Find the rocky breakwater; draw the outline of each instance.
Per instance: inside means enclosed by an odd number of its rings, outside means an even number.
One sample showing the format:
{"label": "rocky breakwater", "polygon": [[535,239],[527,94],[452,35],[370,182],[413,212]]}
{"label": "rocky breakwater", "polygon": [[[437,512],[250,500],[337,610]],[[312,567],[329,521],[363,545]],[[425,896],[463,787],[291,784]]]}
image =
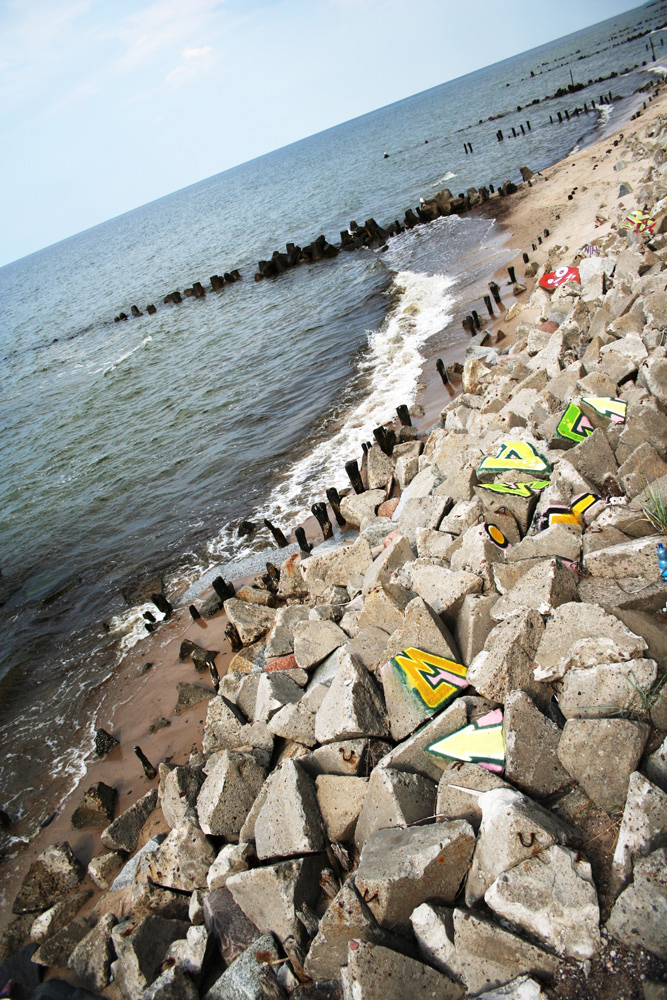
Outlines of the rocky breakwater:
{"label": "rocky breakwater", "polygon": [[[410,989],[440,998],[663,997],[667,958],[667,726],[665,612],[667,589],[655,549],[665,541],[667,482],[667,235],[634,245],[621,229],[600,241],[599,256],[580,262],[580,281],[532,293],[511,348],[470,347],[463,371],[463,394],[451,399],[429,436],[397,445],[389,457],[374,444],[365,455],[370,488],[341,498],[340,512],[356,532],[290,558],[281,566],[277,607],[263,599],[263,579],[223,603],[242,644],[209,704],[201,746],[184,765],[160,764],[158,785],[104,828],[88,876],[106,891],[88,916],[76,916],[87,900],[79,887],[86,872],[65,843],[53,846],[32,866],[14,903],[13,942],[32,935],[33,964],[70,969],[88,989],[126,1000],[229,1000],[276,997],[389,1000]],[[667,125],[660,124],[628,148],[628,155],[653,157],[641,189],[654,204],[664,195]],[[103,824],[113,808],[113,797],[99,788],[85,806]],[[141,828],[160,810],[166,831],[143,844]]]}

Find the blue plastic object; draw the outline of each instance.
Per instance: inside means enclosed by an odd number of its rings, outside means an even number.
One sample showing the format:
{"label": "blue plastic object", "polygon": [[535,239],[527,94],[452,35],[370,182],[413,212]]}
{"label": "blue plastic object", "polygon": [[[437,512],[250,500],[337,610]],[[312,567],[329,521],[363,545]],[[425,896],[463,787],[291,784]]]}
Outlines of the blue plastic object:
{"label": "blue plastic object", "polygon": [[657,548],[658,561],[662,579],[667,582],[667,551],[663,543],[658,543]]}

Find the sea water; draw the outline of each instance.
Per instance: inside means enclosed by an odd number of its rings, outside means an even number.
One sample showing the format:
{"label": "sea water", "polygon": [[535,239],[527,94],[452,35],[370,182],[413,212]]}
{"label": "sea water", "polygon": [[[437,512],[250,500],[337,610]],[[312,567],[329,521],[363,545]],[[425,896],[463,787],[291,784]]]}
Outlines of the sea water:
{"label": "sea water", "polygon": [[[277,560],[271,537],[263,528],[250,540],[237,537],[238,521],[271,518],[287,532],[298,524],[329,486],[345,487],[344,462],[356,457],[374,427],[414,400],[426,343],[436,335],[443,347],[463,340],[460,324],[452,320],[470,288],[504,261],[496,223],[478,216],[444,218],[391,239],[386,250],[360,250],[255,283],[256,262],[290,241],[303,245],[323,233],[333,242],[352,220],[388,223],[445,186],[457,194],[468,187],[519,179],[521,163],[538,171],[613,128],[636,88],[645,82],[646,37],[628,40],[639,31],[665,23],[665,3],[627,14],[338,126],[191,186],[0,269],[2,472],[0,514],[3,656],[0,665],[0,807],[22,819],[22,832],[35,829],[79,774],[94,731],[95,690],[113,670],[123,650],[143,636],[144,595],[163,580],[170,598],[193,594],[216,570],[233,576],[229,561],[263,553]],[[242,281],[178,306],[162,304],[166,293],[238,266]],[[596,101],[611,89],[615,100],[561,124],[550,124],[560,111]],[[561,99],[542,101],[571,81],[580,82],[618,72],[618,77]],[[114,324],[114,316],[137,303],[144,315]],[[652,36],[660,55],[661,30]]]}

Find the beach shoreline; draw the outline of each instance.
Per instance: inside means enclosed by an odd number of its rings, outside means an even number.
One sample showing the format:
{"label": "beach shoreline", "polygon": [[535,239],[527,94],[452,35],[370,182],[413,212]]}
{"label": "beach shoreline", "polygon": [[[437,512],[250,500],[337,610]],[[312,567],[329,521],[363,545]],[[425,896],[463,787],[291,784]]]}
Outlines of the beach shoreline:
{"label": "beach shoreline", "polygon": [[[71,817],[84,789],[99,780],[117,788],[116,815],[158,784],[146,778],[132,748],[139,744],[151,762],[186,763],[191,752],[199,751],[206,712],[206,699],[176,716],[177,683],[198,684],[214,693],[208,673],[198,673],[190,660],[178,661],[181,642],[188,639],[218,653],[214,662],[222,678],[234,655],[224,634],[226,618],[223,612],[210,619],[193,621],[186,606],[177,608],[169,620],[127,652],[119,666],[95,694],[99,699],[93,727],[108,729],[121,743],[103,759],[96,758],[92,749],[86,761],[86,771],[62,805],[52,822],[15,856],[0,863],[5,904],[10,904],[27,867],[50,844],[67,840],[85,866],[100,850],[99,829],[72,830]],[[634,185],[645,164],[628,162],[622,172],[613,170],[617,156],[614,138],[607,138],[562,160],[520,187],[516,194],[505,199],[495,221],[502,228],[508,252],[508,262],[488,277],[499,284],[504,310],[485,325],[494,346],[511,347],[517,324],[531,318],[526,309],[513,321],[505,316],[515,301],[506,270],[514,265],[518,281],[527,286],[517,300],[526,303],[535,286],[535,278],[524,279],[523,251],[540,266],[561,246],[562,263],[567,263],[581,245],[609,235],[619,205],[615,188],[620,180]],[[423,414],[412,419],[422,437],[437,423],[441,409],[460,391],[460,383],[445,387],[435,368],[435,357],[441,357],[446,365],[463,359],[465,339],[444,353],[435,336],[426,344],[423,370],[416,402]],[[666,99],[663,91],[649,104],[639,119],[621,126],[625,135],[643,127],[665,109]],[[157,833],[169,830],[158,808],[146,825],[138,846]],[[89,914],[103,893],[87,877],[80,887],[93,889],[93,895],[81,912]],[[311,518],[305,528],[311,540],[321,537],[316,522]],[[11,905],[5,905],[0,919],[0,932],[11,921]],[[464,313],[475,307],[482,317],[482,299],[467,302]],[[266,551],[267,559],[281,563],[280,549]],[[605,211],[607,221],[596,227],[594,220]],[[539,234],[543,241],[534,252],[530,247]],[[629,210],[635,206],[632,194],[624,203]],[[148,732],[162,718],[169,724]],[[212,592],[206,589],[199,598],[204,599]],[[248,581],[234,580],[236,586]]]}

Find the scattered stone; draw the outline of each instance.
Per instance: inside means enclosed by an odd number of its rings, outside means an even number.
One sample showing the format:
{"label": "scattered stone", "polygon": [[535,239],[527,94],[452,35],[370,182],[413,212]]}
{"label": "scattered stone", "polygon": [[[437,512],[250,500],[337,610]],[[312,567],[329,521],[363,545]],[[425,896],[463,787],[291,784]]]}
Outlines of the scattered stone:
{"label": "scattered stone", "polygon": [[432,897],[451,904],[459,892],[474,848],[475,838],[472,828],[464,821],[435,823],[406,829],[378,829],[364,843],[355,879],[356,887],[381,925],[400,932],[410,930],[409,918],[414,908]]}
{"label": "scattered stone", "polygon": [[115,957],[115,953],[111,938],[112,929],[117,923],[117,919],[113,913],[106,913],[82,940],[78,943],[69,956],[68,966],[90,990],[104,990],[109,982],[111,964]]}
{"label": "scattered stone", "polygon": [[185,818],[187,812],[195,806],[200,789],[204,779],[202,772],[185,766],[177,766],[168,772],[160,782],[159,791],[160,806],[165,819],[172,829]]}
{"label": "scattered stone", "polygon": [[139,996],[157,977],[168,948],[173,941],[186,935],[188,927],[187,923],[177,920],[168,920],[158,915],[149,915],[139,920],[126,919],[114,925],[111,934],[114,948],[117,956],[123,991],[127,997]]}
{"label": "scattered stone", "polygon": [[95,885],[104,890],[109,889],[114,880],[124,866],[126,858],[126,854],[115,852],[110,852],[98,856],[92,859],[88,866],[88,874]]}
{"label": "scattered stone", "polygon": [[32,956],[32,961],[39,965],[57,968],[66,968],[71,954],[76,946],[91,930],[91,924],[87,917],[77,917],[42,943]]}
{"label": "scattered stone", "polygon": [[483,584],[481,578],[477,575],[464,570],[456,572],[430,559],[417,559],[405,565],[398,575],[398,582],[419,596],[434,611],[454,623],[466,595],[481,592]]}
{"label": "scattered stone", "polygon": [[16,917],[8,923],[0,934],[0,962],[4,963],[19,951],[28,935],[34,921],[34,913],[27,913]]}
{"label": "scattered stone", "polygon": [[457,699],[447,708],[434,717],[432,721],[423,726],[407,739],[399,744],[384,757],[382,766],[423,775],[438,783],[443,771],[447,769],[450,762],[438,755],[427,752],[429,746],[435,742],[463,727],[470,721],[471,705],[478,702],[490,707],[490,703],[485,700],[463,696]]}
{"label": "scattered stone", "polygon": [[140,1000],[198,1000],[199,993],[191,979],[180,965],[173,965],[162,973],[141,995]]}
{"label": "scattered stone", "polygon": [[257,855],[260,860],[277,857],[285,857],[316,852],[323,848],[322,821],[318,805],[314,782],[294,760],[284,760],[279,767],[255,822],[255,840]]}
{"label": "scattered stone", "polygon": [[575,601],[577,594],[577,577],[557,559],[539,562],[530,568],[506,594],[500,598],[493,608],[491,614],[495,620],[500,621],[518,610],[535,609],[542,615],[550,614],[552,610],[565,603]]}
{"label": "scattered stone", "polygon": [[439,818],[448,820],[463,819],[470,823],[474,830],[478,830],[482,817],[482,812],[477,795],[471,795],[462,790],[468,788],[482,793],[492,789],[508,787],[505,781],[497,774],[477,764],[469,763],[451,762],[443,773],[438,786],[436,805],[436,814]]}
{"label": "scattered stone", "polygon": [[[595,604],[568,602],[553,611],[548,621],[535,655],[535,678],[539,680],[555,680],[563,677],[571,664],[580,667],[593,665],[598,662],[628,660],[641,655],[647,647],[645,640],[636,635],[614,616]],[[586,644],[577,648],[575,659],[569,653],[580,641]]]}
{"label": "scattered stone", "polygon": [[98,782],[88,788],[84,794],[79,805],[72,815],[71,822],[73,829],[102,826],[107,826],[113,818],[113,813],[116,796],[116,790],[102,782]]}
{"label": "scattered stone", "polygon": [[12,908],[14,914],[43,911],[57,903],[73,888],[81,882],[85,874],[85,868],[76,857],[67,841],[48,846],[30,866],[25,876]]}
{"label": "scattered stone", "polygon": [[316,715],[315,733],[317,742],[324,743],[364,736],[373,736],[384,739],[389,733],[384,719],[385,709],[381,695],[375,683],[365,669],[357,664],[348,654],[341,659],[336,676]]}
{"label": "scattered stone", "polygon": [[319,878],[326,861],[322,855],[312,855],[305,858],[298,858],[268,866],[255,868],[230,876],[227,881],[227,888],[237,904],[262,933],[273,932],[282,943],[291,936],[300,941],[303,929],[297,915],[304,903],[310,908],[316,905],[320,892]]}
{"label": "scattered stone", "polygon": [[561,956],[584,960],[594,957],[600,946],[598,901],[589,863],[567,848],[554,845],[502,873],[485,893],[485,901],[494,912],[543,942]]}
{"label": "scattered stone", "polygon": [[[477,655],[469,667],[467,678],[470,685],[489,700],[503,704],[511,691],[522,690],[529,695],[536,704],[545,708],[551,699],[552,689],[549,684],[536,681],[533,674],[533,661],[544,631],[543,619],[537,610],[520,610],[494,628],[487,637],[484,650]],[[495,606],[491,613],[495,614]]]}
{"label": "scattered stone", "polygon": [[[506,755],[505,774],[509,781],[522,791],[539,799],[552,795],[571,784],[571,778],[558,759],[558,749],[561,733],[557,726],[540,712],[525,691],[515,689],[506,697],[503,725]],[[562,702],[559,697],[559,705],[562,711]]]}
{"label": "scattered stone", "polygon": [[565,717],[600,718],[615,713],[633,713],[637,715],[648,715],[648,707],[642,693],[649,691],[657,678],[658,668],[655,660],[643,659],[632,659],[621,663],[599,663],[592,667],[581,669],[570,669],[564,677],[558,700],[560,709]]}
{"label": "scattered stone", "polygon": [[626,946],[645,949],[663,959],[667,958],[667,854],[664,848],[635,861],[633,883],[620,894],[612,910],[607,926],[609,932]]}
{"label": "scattered stone", "polygon": [[242,601],[237,598],[231,598],[224,602],[224,610],[230,622],[237,630],[242,643],[246,645],[258,641],[268,632],[275,622],[276,611],[273,609]]}
{"label": "scattered stone", "polygon": [[255,1000],[266,1000],[266,997],[282,997],[283,993],[279,987],[271,963],[280,960],[273,935],[269,933],[259,937],[236,958],[203,996],[203,1000]]}
{"label": "scattered stone", "polygon": [[250,862],[255,860],[254,847],[248,843],[241,843],[237,844],[225,844],[220,851],[208,871],[207,882],[210,891],[225,886],[231,876],[247,870]]}
{"label": "scattered stone", "polygon": [[368,490],[361,494],[352,493],[342,499],[340,507],[341,513],[348,524],[358,528],[366,516],[375,514],[376,510],[386,497],[384,489]]}
{"label": "scattered stone", "polygon": [[215,860],[216,853],[200,828],[191,821],[184,819],[175,826],[156,852],[149,855],[148,866],[151,879],[157,885],[176,890],[190,892],[198,888],[206,888],[208,870]]}
{"label": "scattered stone", "polygon": [[301,668],[307,670],[319,664],[336,649],[348,642],[348,637],[338,625],[331,621],[303,621],[296,624],[294,628],[294,653],[297,664]]}
{"label": "scattered stone", "polygon": [[315,780],[317,798],[328,840],[334,843],[352,841],[360,812],[361,812],[368,789],[368,780],[364,778],[330,774],[319,774]]}
{"label": "scattered stone", "polygon": [[644,769],[646,776],[650,781],[658,786],[663,792],[667,792],[667,736],[661,746],[648,757],[644,765]]}
{"label": "scattered stone", "polygon": [[612,814],[624,808],[630,775],[634,771],[641,756],[649,733],[649,727],[644,723],[621,719],[573,719],[566,722],[558,749],[558,757],[565,768],[599,807]]}
{"label": "scattered stone", "polygon": [[612,873],[615,886],[617,890],[624,888],[631,876],[635,858],[646,856],[658,848],[667,847],[667,794],[636,771],[630,777],[622,820],[613,857]]}
{"label": "scattered stone", "polygon": [[548,981],[554,978],[558,965],[555,957],[485,918],[461,909],[451,910],[425,902],[412,913],[411,921],[421,952],[426,960],[442,971],[450,971],[463,981],[468,995],[476,995],[489,988],[499,986],[524,973],[530,973]]}
{"label": "scattered stone", "polygon": [[120,743],[114,736],[103,729],[99,729],[96,733],[94,742],[96,754],[100,757],[104,757],[116,747]]}
{"label": "scattered stone", "polygon": [[[203,754],[208,755],[219,750],[230,749],[241,745],[240,736],[242,723],[223,698],[219,696],[211,699],[208,704],[207,715],[202,742]],[[257,680],[250,678],[254,683],[256,693]]]}
{"label": "scattered stone", "polygon": [[83,890],[68,896],[38,916],[30,926],[30,941],[40,943],[52,936],[68,924],[92,895],[92,890]]}
{"label": "scattered stone", "polygon": [[226,840],[236,842],[247,815],[261,788],[265,777],[265,771],[252,754],[224,750],[207,763],[207,776],[197,797],[197,813],[203,833],[215,836],[223,836]]}
{"label": "scattered stone", "polygon": [[348,941],[351,939],[369,941],[385,944],[393,944],[392,940],[387,932],[380,928],[373,914],[357,889],[353,877],[346,881],[323,915],[316,934],[311,944],[305,963],[305,971],[315,981],[339,980],[340,976],[340,968],[347,962]]}
{"label": "scattered stone", "polygon": [[152,789],[116,818],[101,834],[101,841],[104,846],[113,851],[124,851],[130,854],[136,850],[140,832],[149,815],[156,809],[158,794],[157,789]]}
{"label": "scattered stone", "polygon": [[204,918],[206,929],[217,945],[220,954],[227,966],[243,953],[246,948],[260,936],[259,929],[245,916],[226,886],[207,893],[203,899]]}
{"label": "scattered stone", "polygon": [[422,649],[441,657],[461,662],[459,651],[453,636],[440,617],[422,598],[418,597],[410,601],[406,606],[402,625],[391,634],[382,658],[383,663],[408,647]]}
{"label": "scattered stone", "polygon": [[382,740],[358,738],[349,740],[337,741],[321,746],[300,760],[301,765],[313,777],[324,774],[367,777],[376,765],[391,749],[391,744]]}
{"label": "scattered stone", "polygon": [[584,557],[583,564],[586,571],[593,576],[607,578],[640,577],[652,581],[657,576],[657,567],[656,546],[658,541],[667,541],[667,539],[653,536],[630,541],[589,553]]}
{"label": "scattered stone", "polygon": [[488,791],[477,797],[482,814],[482,819],[465,893],[466,904],[470,907],[476,904],[499,875],[513,868],[523,860],[547,849],[553,845],[565,843],[568,837],[567,830],[556,817],[519,792],[507,786]]}
{"label": "scattered stone", "polygon": [[193,706],[205,700],[209,700],[215,696],[215,692],[212,688],[186,682],[177,682],[177,701],[174,710],[174,714],[178,715],[183,713]]}
{"label": "scattered stone", "polygon": [[372,833],[379,829],[409,826],[417,821],[433,816],[435,812],[436,787],[434,783],[422,775],[407,773],[381,766],[376,768],[371,774],[365,798],[356,827],[355,841],[360,850]]}
{"label": "scattered stone", "polygon": [[116,892],[131,886],[139,872],[147,872],[148,855],[157,851],[167,834],[161,833],[150,839],[123,867],[121,871],[112,884],[111,891]]}
{"label": "scattered stone", "polygon": [[353,939],[348,944],[347,965],[341,969],[344,1000],[378,1000],[381,996],[385,1000],[403,1000],[408,983],[411,995],[417,998],[427,998],[435,1000],[460,1000],[464,994],[462,987],[445,974],[393,950],[380,945]]}
{"label": "scattered stone", "polygon": [[[206,955],[209,938],[209,934],[205,926],[201,924],[196,926],[189,926],[185,939],[179,939],[172,943],[168,950],[165,964],[173,960],[186,972],[193,977],[200,977]],[[177,996],[174,1000],[180,1000]]]}
{"label": "scattered stone", "polygon": [[277,609],[273,625],[268,635],[266,646],[266,657],[269,659],[286,656],[294,651],[294,628],[298,622],[308,620],[309,608],[296,604]]}

